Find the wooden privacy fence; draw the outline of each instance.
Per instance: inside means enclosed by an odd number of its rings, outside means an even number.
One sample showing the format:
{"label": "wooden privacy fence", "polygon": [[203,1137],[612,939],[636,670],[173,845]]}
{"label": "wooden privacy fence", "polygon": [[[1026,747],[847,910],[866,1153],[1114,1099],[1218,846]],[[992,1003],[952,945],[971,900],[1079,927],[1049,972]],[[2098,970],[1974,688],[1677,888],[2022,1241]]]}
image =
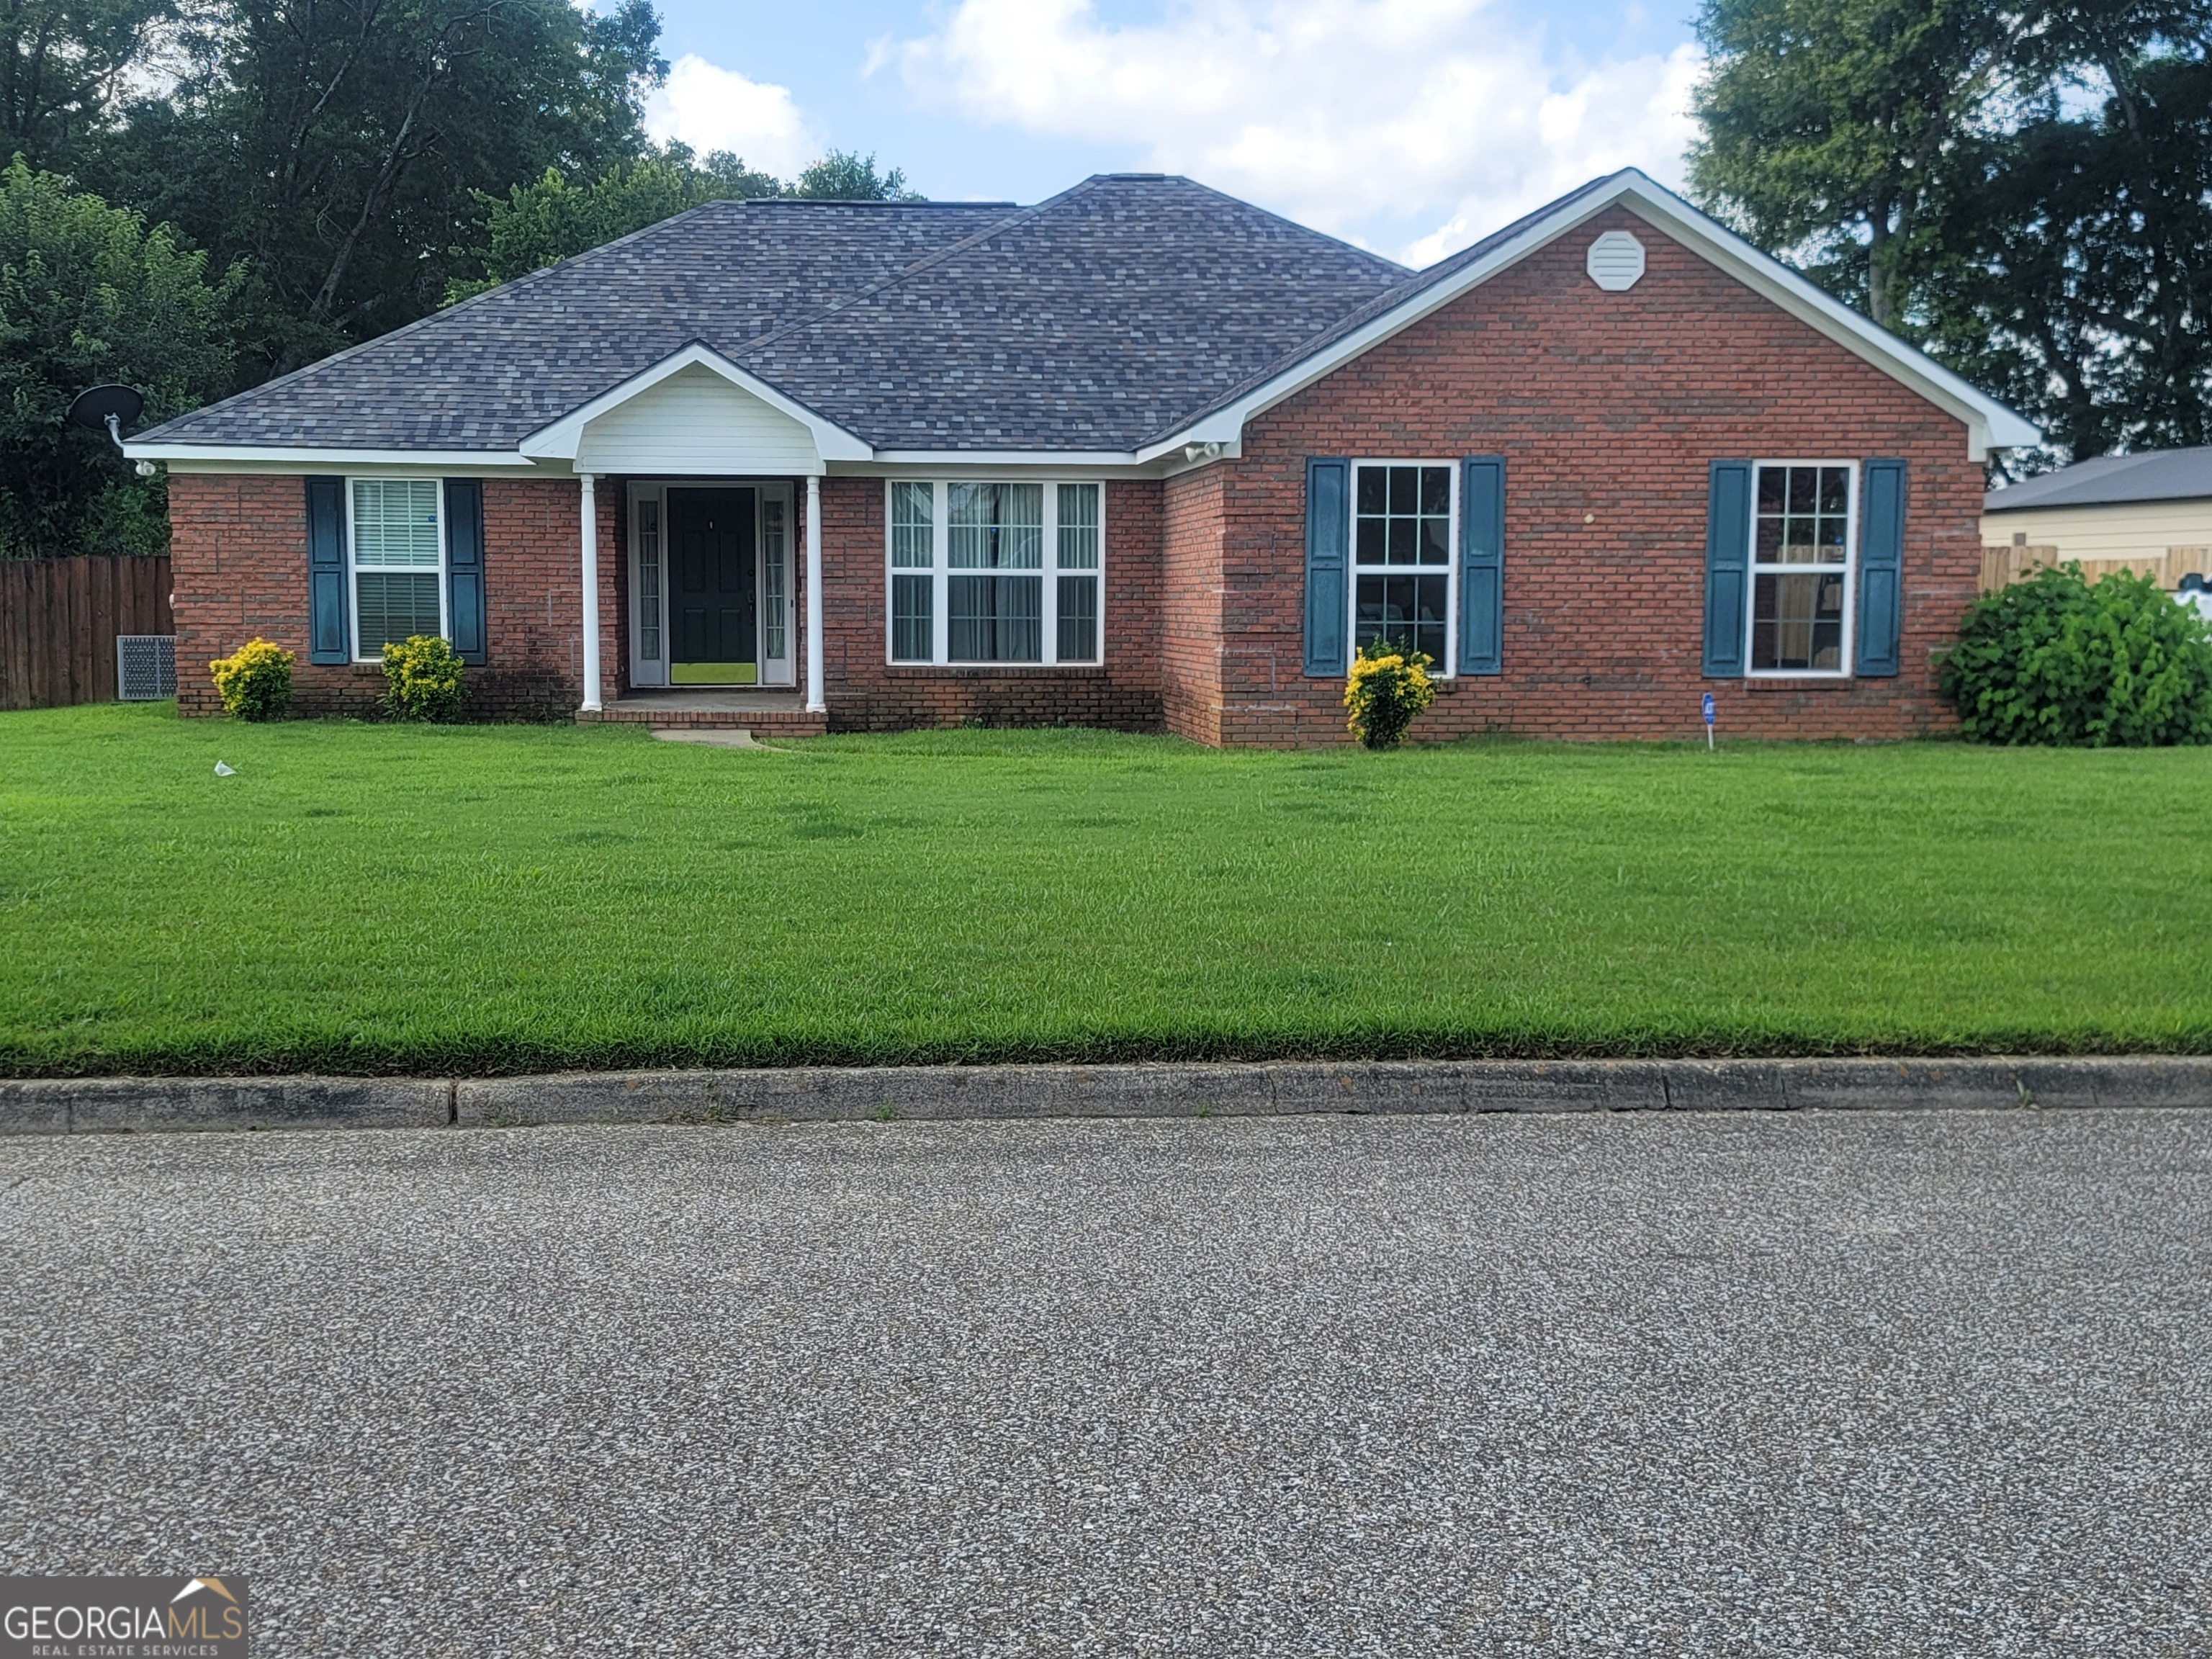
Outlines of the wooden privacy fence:
{"label": "wooden privacy fence", "polygon": [[23,709],[112,700],[118,697],[116,637],[119,635],[167,635],[174,632],[170,601],[171,562],[167,556],[85,556],[53,559],[0,559],[0,709]]}
{"label": "wooden privacy fence", "polygon": [[[2162,554],[2129,558],[2079,559],[2086,580],[2094,582],[2107,574],[2125,571],[2152,577],[2170,592],[2178,588],[2183,576],[2191,574],[2212,574],[2212,547],[2168,547]],[[1985,545],[1983,550],[1981,591],[1986,593],[2031,577],[2038,568],[2062,563],[2058,548],[2054,545]]]}

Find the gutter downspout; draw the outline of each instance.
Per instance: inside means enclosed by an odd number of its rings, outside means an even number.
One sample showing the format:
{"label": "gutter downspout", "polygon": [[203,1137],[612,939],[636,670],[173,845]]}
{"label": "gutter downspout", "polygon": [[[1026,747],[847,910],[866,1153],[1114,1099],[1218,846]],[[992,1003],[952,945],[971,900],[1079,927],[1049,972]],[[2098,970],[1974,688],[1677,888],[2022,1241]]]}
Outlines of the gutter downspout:
{"label": "gutter downspout", "polygon": [[805,570],[806,591],[805,617],[806,684],[805,712],[826,713],[823,672],[820,477],[810,474],[806,481],[805,528],[806,550]]}
{"label": "gutter downspout", "polygon": [[596,526],[595,480],[592,473],[580,473],[580,527],[582,647],[584,688],[580,713],[596,714],[602,710],[598,552]]}

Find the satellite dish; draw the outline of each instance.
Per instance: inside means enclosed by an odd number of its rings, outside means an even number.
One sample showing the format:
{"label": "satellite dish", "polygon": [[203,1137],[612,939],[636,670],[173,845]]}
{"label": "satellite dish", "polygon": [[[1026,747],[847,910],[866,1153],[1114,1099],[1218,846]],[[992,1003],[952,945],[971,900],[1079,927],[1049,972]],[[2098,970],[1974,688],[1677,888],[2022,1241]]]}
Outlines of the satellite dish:
{"label": "satellite dish", "polygon": [[67,418],[72,422],[96,431],[104,431],[120,446],[122,428],[134,422],[143,410],[144,397],[134,388],[119,383],[94,386],[79,394],[70,404]]}

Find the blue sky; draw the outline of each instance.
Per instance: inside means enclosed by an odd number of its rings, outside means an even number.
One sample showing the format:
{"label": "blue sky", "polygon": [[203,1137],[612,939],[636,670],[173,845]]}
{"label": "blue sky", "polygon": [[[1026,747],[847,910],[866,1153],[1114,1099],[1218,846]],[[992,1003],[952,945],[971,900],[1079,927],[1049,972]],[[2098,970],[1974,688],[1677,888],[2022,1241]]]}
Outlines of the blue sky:
{"label": "blue sky", "polygon": [[1132,169],[1180,172],[1412,264],[1425,264],[1593,175],[1632,164],[1674,184],[1690,131],[1684,105],[1698,67],[1689,8],[1680,0],[815,0],[801,4],[659,0],[673,74],[650,114],[654,131],[707,149],[727,148],[785,177],[828,146],[875,153],[933,198],[1038,200],[1093,172]]}

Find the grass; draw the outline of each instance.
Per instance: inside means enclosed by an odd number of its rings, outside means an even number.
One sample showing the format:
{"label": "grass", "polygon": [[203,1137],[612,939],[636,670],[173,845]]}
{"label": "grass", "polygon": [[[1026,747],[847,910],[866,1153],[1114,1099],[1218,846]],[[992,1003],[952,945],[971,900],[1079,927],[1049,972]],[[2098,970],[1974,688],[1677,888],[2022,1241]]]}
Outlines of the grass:
{"label": "grass", "polygon": [[107,706],[0,716],[0,1073],[332,1070],[479,1073],[599,1066],[1165,1057],[2212,1050],[2212,750],[2019,752],[1961,746],[1576,746],[1486,741],[1395,753],[1214,753],[1174,741],[1085,732],[956,732],[822,740],[763,754],[655,743],[635,730],[184,722],[161,708]]}

